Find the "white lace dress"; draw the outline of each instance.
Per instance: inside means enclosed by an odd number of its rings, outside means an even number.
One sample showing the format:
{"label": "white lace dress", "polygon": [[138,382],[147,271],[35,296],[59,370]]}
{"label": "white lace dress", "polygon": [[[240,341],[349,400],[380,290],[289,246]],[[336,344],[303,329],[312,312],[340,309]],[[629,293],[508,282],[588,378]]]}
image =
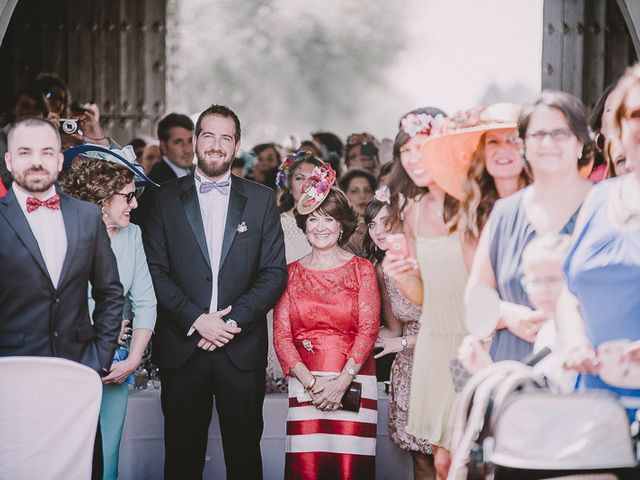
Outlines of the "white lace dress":
{"label": "white lace dress", "polygon": [[[305,256],[311,252],[311,247],[304,233],[298,227],[292,213],[286,212],[281,214],[281,223],[284,234],[286,263],[290,264]],[[273,311],[270,311],[267,316],[269,340],[268,361],[266,375],[266,388],[267,392],[287,392],[287,387],[282,370],[276,356],[273,344]]]}

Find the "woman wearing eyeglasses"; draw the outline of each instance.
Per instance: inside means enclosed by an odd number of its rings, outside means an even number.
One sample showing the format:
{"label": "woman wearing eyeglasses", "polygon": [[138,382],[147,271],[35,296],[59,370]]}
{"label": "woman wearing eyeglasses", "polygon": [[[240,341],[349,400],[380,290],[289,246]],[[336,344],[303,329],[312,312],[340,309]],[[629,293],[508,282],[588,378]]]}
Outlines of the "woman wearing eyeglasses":
{"label": "woman wearing eyeglasses", "polygon": [[585,109],[577,98],[567,93],[555,91],[543,91],[533,103],[522,110],[518,123],[519,134],[524,143],[524,153],[533,175],[533,183],[520,191],[496,202],[482,233],[467,286],[467,291],[480,284],[496,289],[501,299],[501,316],[491,347],[491,355],[494,360],[520,360],[530,353],[538,331],[547,319],[545,314],[534,309],[521,283],[523,274],[521,260],[523,250],[532,239],[541,234],[571,234],[573,230],[578,211],[592,184],[580,176],[579,167],[590,162],[593,150]]}
{"label": "woman wearing eyeglasses", "polygon": [[[156,299],[143,247],[140,228],[130,222],[130,212],[137,207],[136,193],[133,173],[124,165],[93,159],[78,159],[63,176],[62,187],[65,192],[75,197],[98,205],[102,211],[102,216],[116,259],[121,283],[131,306],[133,332],[128,353],[122,347],[117,350],[109,375],[103,378],[103,396],[100,414],[100,425],[103,447],[104,479],[117,479],[119,446],[126,413],[128,390],[127,380],[139,366],[144,352],[150,340],[156,322]],[[129,321],[123,320],[123,331]],[[92,298],[89,305],[93,307]]]}
{"label": "woman wearing eyeglasses", "polygon": [[[604,126],[608,141],[615,140],[624,150],[630,172],[599,184],[589,193],[578,219],[573,243],[564,266],[568,283],[559,305],[558,325],[568,342],[566,365],[582,373],[579,384],[580,389],[606,389],[617,395],[629,414],[630,419],[634,419],[640,407],[640,379],[637,372],[640,367],[640,64],[627,71],[610,95],[611,113]],[[614,346],[619,349],[613,377],[610,368],[606,364],[607,350],[614,351]]]}

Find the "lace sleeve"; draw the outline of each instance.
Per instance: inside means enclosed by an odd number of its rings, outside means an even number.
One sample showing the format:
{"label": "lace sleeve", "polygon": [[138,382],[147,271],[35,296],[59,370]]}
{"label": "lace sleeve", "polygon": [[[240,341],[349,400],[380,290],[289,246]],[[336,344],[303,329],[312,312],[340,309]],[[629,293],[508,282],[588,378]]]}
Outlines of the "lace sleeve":
{"label": "lace sleeve", "polygon": [[363,364],[372,353],[373,346],[378,335],[380,326],[380,297],[375,269],[370,262],[363,260],[359,266],[359,278],[360,284],[358,302],[359,307],[358,332],[355,338],[349,357],[354,359],[357,364]]}
{"label": "lace sleeve", "polygon": [[285,376],[289,376],[289,372],[298,362],[303,363],[294,343],[290,319],[290,306],[289,289],[287,288],[275,307],[274,311],[273,338],[275,351]]}

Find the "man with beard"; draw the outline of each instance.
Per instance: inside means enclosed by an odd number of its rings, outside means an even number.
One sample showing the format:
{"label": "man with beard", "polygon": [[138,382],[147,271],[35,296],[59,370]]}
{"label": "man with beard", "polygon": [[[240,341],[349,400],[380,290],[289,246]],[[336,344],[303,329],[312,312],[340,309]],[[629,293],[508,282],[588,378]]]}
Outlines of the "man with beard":
{"label": "man with beard", "polygon": [[[63,163],[60,135],[52,124],[41,118],[29,117],[15,123],[8,134],[8,150],[5,156],[6,163],[13,176],[13,185],[0,202],[0,356],[45,356],[66,358],[88,366],[104,376],[109,372],[116,346],[122,318],[124,302],[115,259],[100,211],[96,206],[73,198],[57,191],[54,185]],[[101,448],[97,445],[94,460],[94,477],[101,478]],[[95,308],[92,321],[88,311],[88,286],[91,282]]]}
{"label": "man with beard", "polygon": [[212,105],[199,116],[192,141],[196,147],[197,165],[195,173],[165,185],[158,191],[144,223],[144,244],[159,306],[153,353],[156,364],[160,367],[162,383],[161,398],[165,424],[165,479],[202,479],[214,395],[219,419],[228,479],[262,479],[260,441],[263,429],[262,408],[264,398],[267,337],[266,313],[273,307],[286,287],[287,273],[284,252],[284,241],[273,190],[230,174],[231,165],[240,145],[240,122],[235,113],[225,106]]}

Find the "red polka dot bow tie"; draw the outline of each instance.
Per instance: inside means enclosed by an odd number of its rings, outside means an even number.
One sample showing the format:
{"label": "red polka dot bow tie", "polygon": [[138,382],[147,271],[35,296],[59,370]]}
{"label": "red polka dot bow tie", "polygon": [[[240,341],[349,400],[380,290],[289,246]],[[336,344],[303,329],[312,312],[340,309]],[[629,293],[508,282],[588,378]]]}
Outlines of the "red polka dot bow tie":
{"label": "red polka dot bow tie", "polygon": [[28,197],[26,202],[27,208],[27,212],[31,213],[37,209],[42,206],[54,210],[60,210],[60,199],[57,194],[43,201],[33,197]]}

